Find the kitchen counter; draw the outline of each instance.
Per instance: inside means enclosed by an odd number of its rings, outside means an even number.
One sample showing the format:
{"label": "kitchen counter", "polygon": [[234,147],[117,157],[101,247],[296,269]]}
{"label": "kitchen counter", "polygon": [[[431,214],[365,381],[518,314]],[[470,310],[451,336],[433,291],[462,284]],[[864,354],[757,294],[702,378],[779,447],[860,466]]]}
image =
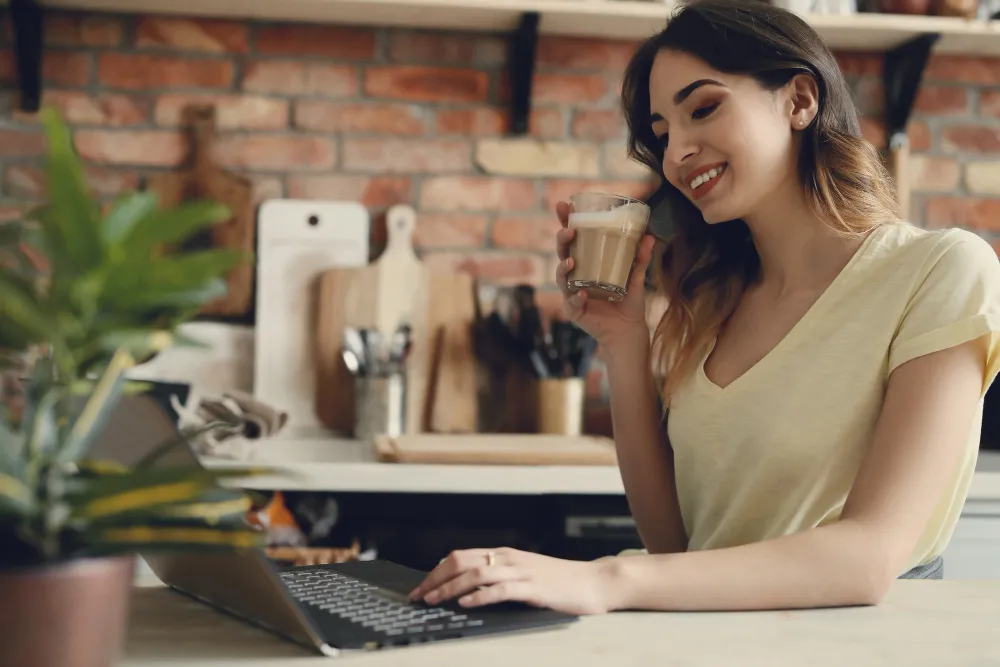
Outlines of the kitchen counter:
{"label": "kitchen counter", "polygon": [[[250,488],[350,492],[439,493],[621,495],[624,491],[618,468],[611,466],[544,466],[444,465],[378,463],[369,445],[356,440],[318,439],[258,441],[251,464],[282,466],[290,475],[260,477],[240,483]],[[1000,505],[1000,451],[982,451],[979,456],[976,472],[969,495],[970,502]],[[226,467],[246,464],[223,459],[202,459],[208,467]]]}
{"label": "kitchen counter", "polygon": [[[1000,580],[960,581],[898,581],[882,604],[872,607],[741,613],[619,613],[587,617],[563,629],[411,646],[396,650],[354,654],[349,663],[368,666],[501,667],[539,665],[586,667],[633,666],[664,664],[692,667],[813,667],[922,666],[975,667],[1000,664],[1000,639],[995,630],[1000,614]],[[160,586],[135,588],[125,655],[118,667],[148,667],[168,665],[191,667],[290,667],[296,665],[330,665],[330,658],[318,656]]]}

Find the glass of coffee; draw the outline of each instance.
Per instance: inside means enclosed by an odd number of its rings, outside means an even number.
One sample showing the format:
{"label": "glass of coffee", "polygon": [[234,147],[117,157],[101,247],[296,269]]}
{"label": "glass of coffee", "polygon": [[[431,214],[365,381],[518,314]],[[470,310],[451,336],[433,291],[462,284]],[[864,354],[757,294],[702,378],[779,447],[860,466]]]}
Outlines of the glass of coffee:
{"label": "glass of coffee", "polygon": [[568,252],[575,262],[567,276],[568,288],[574,292],[580,290],[587,292],[588,297],[617,303],[625,298],[638,248],[646,229],[651,209],[645,203],[625,196],[592,192],[573,194],[569,199],[570,210],[567,225],[576,231]]}

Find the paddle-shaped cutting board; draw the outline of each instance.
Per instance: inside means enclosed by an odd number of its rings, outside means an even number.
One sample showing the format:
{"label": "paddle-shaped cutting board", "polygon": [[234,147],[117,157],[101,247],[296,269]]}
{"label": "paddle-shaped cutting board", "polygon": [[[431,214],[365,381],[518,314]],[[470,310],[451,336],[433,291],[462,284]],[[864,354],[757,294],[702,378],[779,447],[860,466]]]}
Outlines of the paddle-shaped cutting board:
{"label": "paddle-shaped cutting board", "polygon": [[[343,331],[346,326],[378,330],[387,345],[398,327],[403,324],[414,326],[415,314],[421,312],[427,270],[413,251],[412,237],[416,222],[416,212],[408,205],[398,205],[389,209],[387,216],[387,248],[373,263],[357,268],[339,268],[324,272],[319,285],[318,386],[316,410],[322,423],[334,430],[348,433],[353,430],[355,407],[352,377],[345,367],[341,356]],[[422,354],[423,344],[417,352],[419,334],[414,331],[413,354]]]}
{"label": "paddle-shaped cutting board", "polygon": [[[478,431],[478,385],[477,366],[472,337],[472,329],[475,318],[475,280],[467,273],[462,272],[454,274],[435,274],[428,277],[426,298],[430,330],[434,338],[433,366],[428,430],[438,433],[472,433]],[[413,369],[425,361],[418,356],[413,361]],[[419,392],[419,387],[414,387],[413,392]]]}

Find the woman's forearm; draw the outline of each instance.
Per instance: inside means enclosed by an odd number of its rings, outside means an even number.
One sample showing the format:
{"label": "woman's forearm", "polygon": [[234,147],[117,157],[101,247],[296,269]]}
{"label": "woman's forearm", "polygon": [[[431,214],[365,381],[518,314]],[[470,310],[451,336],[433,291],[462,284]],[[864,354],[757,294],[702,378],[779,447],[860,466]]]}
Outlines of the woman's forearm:
{"label": "woman's forearm", "polygon": [[610,608],[617,609],[707,611],[784,609],[877,604],[897,575],[888,571],[887,559],[864,529],[854,522],[842,521],[801,533],[731,548],[674,554],[622,556],[600,563],[605,569]]}
{"label": "woman's forearm", "polygon": [[674,476],[672,454],[661,420],[651,369],[648,337],[637,335],[635,341],[606,350],[612,420],[619,467],[630,508],[643,544],[650,553],[672,553],[686,550],[687,541],[677,499]]}

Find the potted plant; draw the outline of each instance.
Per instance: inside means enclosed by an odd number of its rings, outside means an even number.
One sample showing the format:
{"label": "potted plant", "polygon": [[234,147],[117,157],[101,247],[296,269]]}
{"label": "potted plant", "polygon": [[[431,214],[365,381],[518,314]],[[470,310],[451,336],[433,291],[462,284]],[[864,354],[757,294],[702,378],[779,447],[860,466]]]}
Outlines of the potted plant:
{"label": "potted plant", "polygon": [[170,345],[193,344],[177,335],[177,326],[195,315],[202,305],[226,292],[225,272],[248,258],[225,250],[166,251],[202,228],[230,217],[227,209],[212,202],[189,203],[164,211],[152,193],[130,192],[105,209],[90,195],[68,131],[57,114],[45,108],[40,114],[47,138],[46,203],[28,214],[25,221],[0,226],[0,371],[4,372],[0,405],[0,646],[6,663],[28,666],[103,667],[116,663],[124,636],[136,550],[243,547],[256,546],[261,535],[245,522],[250,496],[218,483],[223,476],[246,476],[254,471],[150,466],[162,452],[182,442],[162,443],[134,467],[88,459],[88,450],[124,392],[144,390],[126,379],[128,367]]}

